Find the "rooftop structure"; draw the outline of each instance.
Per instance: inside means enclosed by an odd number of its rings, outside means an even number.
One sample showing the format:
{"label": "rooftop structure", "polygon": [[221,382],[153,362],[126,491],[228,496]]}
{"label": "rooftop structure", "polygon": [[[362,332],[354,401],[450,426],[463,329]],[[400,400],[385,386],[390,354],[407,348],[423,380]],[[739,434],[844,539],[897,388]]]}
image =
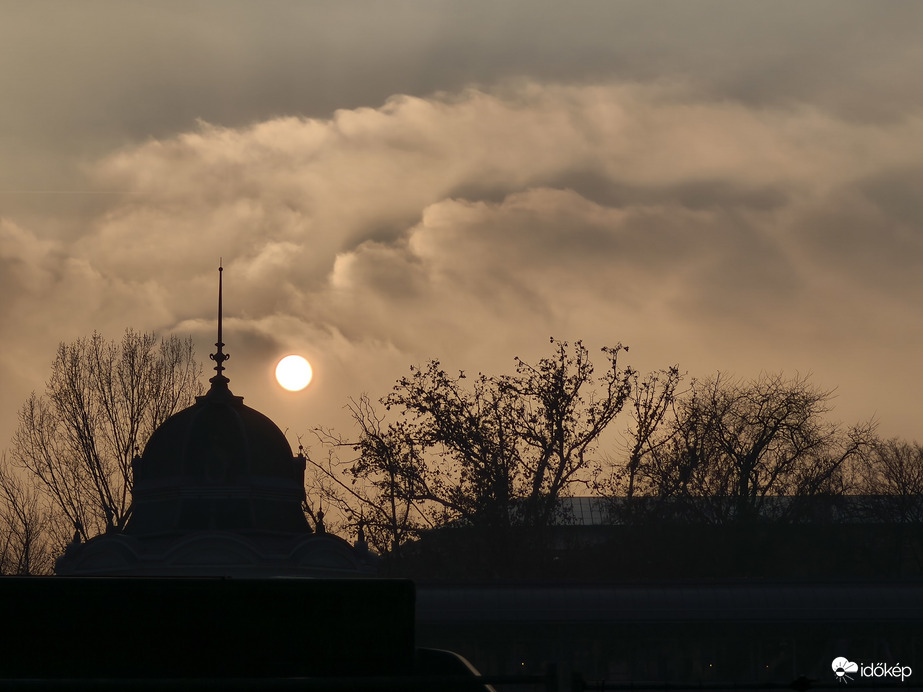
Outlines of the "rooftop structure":
{"label": "rooftop structure", "polygon": [[354,547],[320,528],[313,532],[303,512],[305,459],[302,454],[294,455],[285,435],[268,417],[243,404],[243,397],[232,394],[223,366],[230,356],[223,351],[222,315],[223,271],[219,267],[218,338],[212,359],[217,363],[208,393],[197,398],[195,404],[173,415],[154,432],[141,455],[133,463],[134,480],[131,516],[124,530],[96,537],[82,544],[76,538],[55,566],[58,575],[209,576],[354,576],[374,573],[374,559],[363,546]]}

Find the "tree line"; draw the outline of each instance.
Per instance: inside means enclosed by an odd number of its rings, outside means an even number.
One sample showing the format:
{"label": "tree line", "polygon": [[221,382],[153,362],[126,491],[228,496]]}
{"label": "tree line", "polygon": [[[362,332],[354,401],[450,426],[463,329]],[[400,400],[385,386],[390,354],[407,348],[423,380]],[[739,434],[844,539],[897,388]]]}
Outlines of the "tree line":
{"label": "tree line", "polygon": [[[449,373],[437,359],[412,369],[379,401],[364,395],[346,405],[356,428],[348,435],[317,427],[308,457],[308,516],[340,517],[340,533],[363,533],[376,552],[394,557],[427,531],[445,527],[469,527],[491,537],[485,557],[503,554],[526,534],[539,546],[548,530],[567,521],[560,499],[580,494],[612,499],[611,520],[625,525],[675,521],[716,526],[810,522],[816,498],[849,497],[868,520],[913,523],[923,521],[923,447],[916,442],[878,439],[873,421],[844,425],[831,420],[832,392],[815,387],[807,377],[765,373],[748,380],[719,374],[703,379],[690,378],[675,366],[644,374],[622,363],[629,349],[619,344],[602,349],[595,362],[585,344],[550,340],[550,354],[534,363],[515,358],[513,372],[502,375]],[[60,344],[44,394],[30,396],[20,410],[18,427],[0,467],[0,573],[47,573],[68,541],[122,529],[131,514],[131,463],[155,428],[201,393],[201,373],[190,340],[128,331],[120,341],[108,341],[99,335]]]}
{"label": "tree line", "polygon": [[919,522],[923,517],[923,446],[911,441],[878,439],[873,420],[846,425],[830,420],[833,392],[814,387],[809,377],[764,373],[746,381],[720,373],[704,379],[689,378],[675,366],[644,374],[620,363],[628,347],[603,348],[598,372],[584,344],[551,340],[551,354],[532,364],[516,358],[512,375],[450,375],[436,360],[398,380],[391,393],[376,402],[365,396],[348,404],[357,432],[348,438],[323,429],[315,431],[323,451],[309,459],[314,471],[311,497],[336,507],[354,525],[361,522],[370,541],[382,554],[394,554],[428,530],[441,527],[470,527],[482,537],[482,550],[504,556],[527,540],[540,547],[553,527],[568,524],[567,505],[560,498],[577,495],[609,498],[609,522],[623,525],[674,522],[712,526],[803,523],[817,520],[819,500],[841,498],[840,521]]}

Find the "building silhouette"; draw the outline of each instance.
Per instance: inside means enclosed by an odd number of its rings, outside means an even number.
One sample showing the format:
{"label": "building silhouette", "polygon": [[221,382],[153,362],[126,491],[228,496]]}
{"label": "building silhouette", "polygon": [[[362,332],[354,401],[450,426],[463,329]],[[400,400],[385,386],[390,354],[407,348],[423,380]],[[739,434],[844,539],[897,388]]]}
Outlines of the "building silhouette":
{"label": "building silhouette", "polygon": [[223,366],[229,355],[223,352],[221,277],[219,273],[218,351],[210,356],[216,363],[216,375],[210,379],[210,389],[192,405],[169,418],[153,433],[142,454],[133,460],[132,514],[123,531],[106,533],[82,543],[76,537],[56,563],[55,573],[64,576],[204,576],[259,577],[298,576],[328,577],[372,575],[377,561],[362,544],[355,547],[319,527],[313,531],[303,511],[305,459],[301,452],[295,456],[283,432],[266,416],[243,403],[243,397],[232,394]]}

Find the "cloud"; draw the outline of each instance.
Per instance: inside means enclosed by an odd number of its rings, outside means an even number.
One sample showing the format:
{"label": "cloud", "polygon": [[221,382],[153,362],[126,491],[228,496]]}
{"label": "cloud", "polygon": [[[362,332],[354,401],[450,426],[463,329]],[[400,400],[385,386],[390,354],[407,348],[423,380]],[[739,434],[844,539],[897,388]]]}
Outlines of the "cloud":
{"label": "cloud", "polygon": [[[917,277],[923,256],[913,184],[923,158],[923,119],[912,114],[887,124],[862,123],[813,107],[758,107],[678,86],[619,83],[572,84],[514,81],[494,88],[394,97],[378,108],[343,109],[326,119],[282,117],[231,129],[202,122],[193,131],[120,149],[96,163],[91,172],[98,187],[132,191],[119,198],[76,239],[51,242],[7,221],[1,228],[11,301],[5,309],[26,337],[7,332],[6,343],[34,343],[34,331],[56,340],[110,325],[192,331],[203,345],[211,342],[215,262],[224,256],[228,347],[245,365],[308,347],[319,362],[314,421],[362,391],[380,394],[411,363],[437,356],[467,369],[507,370],[513,356],[539,357],[549,335],[604,345],[624,340],[647,368],[679,362],[693,371],[721,367],[745,374],[778,367],[830,367],[825,384],[862,387],[871,378],[832,365],[873,344],[874,336],[855,331],[856,318],[907,341],[919,335],[913,319],[922,294]],[[242,365],[235,377],[271,406],[282,406],[260,375],[246,375]],[[891,362],[884,377],[895,378],[911,359]],[[840,357],[829,355],[845,334],[849,340]],[[38,305],[54,328],[37,324]]]}

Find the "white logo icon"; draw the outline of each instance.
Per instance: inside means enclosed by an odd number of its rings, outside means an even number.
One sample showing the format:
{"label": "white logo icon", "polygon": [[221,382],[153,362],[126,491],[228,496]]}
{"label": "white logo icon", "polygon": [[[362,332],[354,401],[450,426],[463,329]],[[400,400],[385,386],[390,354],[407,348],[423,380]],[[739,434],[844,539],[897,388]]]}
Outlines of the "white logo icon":
{"label": "white logo icon", "polygon": [[836,657],[832,663],[832,668],[836,675],[838,682],[846,683],[853,678],[847,674],[858,672],[859,668],[858,664],[850,661],[844,657]]}

